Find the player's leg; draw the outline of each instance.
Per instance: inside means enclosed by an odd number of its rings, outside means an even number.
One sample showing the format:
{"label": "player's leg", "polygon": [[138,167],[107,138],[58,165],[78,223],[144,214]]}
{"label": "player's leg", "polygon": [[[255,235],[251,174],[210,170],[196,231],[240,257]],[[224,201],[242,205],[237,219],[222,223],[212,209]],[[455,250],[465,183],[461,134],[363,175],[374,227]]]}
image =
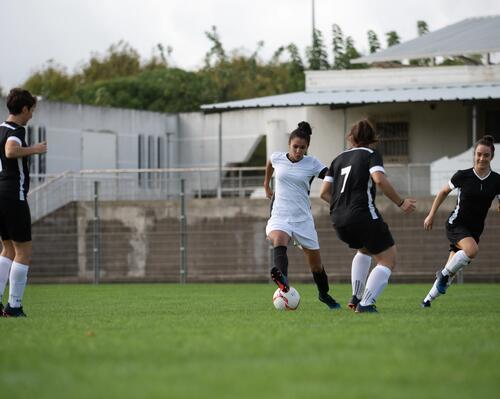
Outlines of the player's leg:
{"label": "player's leg", "polygon": [[[431,306],[431,302],[441,295],[443,295],[439,292],[438,287],[438,285],[440,281],[441,277],[440,272],[438,272],[438,275],[426,297],[424,299],[421,305],[423,308],[427,308]],[[445,268],[453,258],[455,254],[459,249],[454,246],[451,246],[454,248],[449,250],[450,251],[448,259]]]}
{"label": "player's leg", "polygon": [[268,237],[273,247],[273,266],[271,270],[271,279],[277,284],[279,288],[285,292],[289,291],[289,286],[287,278],[288,272],[288,265],[287,246],[290,240],[290,236],[287,232],[279,230],[272,230],[268,232]]}
{"label": "player's leg", "polygon": [[336,309],[341,307],[336,300],[329,295],[329,286],[328,277],[324,268],[322,264],[321,257],[319,249],[309,249],[303,247],[303,251],[305,255],[306,259],[311,271],[313,278],[318,290],[318,296],[319,300],[327,305],[331,309]]}
{"label": "player's leg", "polygon": [[382,293],[385,288],[388,284],[389,279],[396,264],[396,257],[397,253],[395,244],[380,253],[372,255],[376,261],[376,265],[369,275],[362,298],[356,309],[356,312],[376,312],[375,305],[376,301]]}
{"label": "player's leg", "polygon": [[371,264],[372,257],[365,248],[360,248],[356,253],[352,261],[351,275],[352,293],[352,297],[347,306],[354,311],[356,307],[359,302],[360,302],[363,295],[369,271]]}
{"label": "player's leg", "polygon": [[0,315],[3,315],[3,305],[2,300],[6,285],[9,279],[10,271],[11,267],[15,254],[14,246],[11,240],[2,240],[2,250],[0,254]]}

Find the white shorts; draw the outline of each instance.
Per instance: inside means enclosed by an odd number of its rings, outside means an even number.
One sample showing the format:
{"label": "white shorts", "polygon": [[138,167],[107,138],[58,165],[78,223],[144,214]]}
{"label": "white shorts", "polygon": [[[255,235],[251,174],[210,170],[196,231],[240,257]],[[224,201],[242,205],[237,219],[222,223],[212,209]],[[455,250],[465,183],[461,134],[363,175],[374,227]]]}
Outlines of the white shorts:
{"label": "white shorts", "polygon": [[314,224],[314,220],[310,219],[305,221],[297,222],[289,222],[281,220],[276,217],[271,217],[268,221],[266,228],[266,236],[269,236],[270,232],[277,230],[285,232],[299,244],[304,248],[314,250],[320,249],[319,245],[318,236]]}

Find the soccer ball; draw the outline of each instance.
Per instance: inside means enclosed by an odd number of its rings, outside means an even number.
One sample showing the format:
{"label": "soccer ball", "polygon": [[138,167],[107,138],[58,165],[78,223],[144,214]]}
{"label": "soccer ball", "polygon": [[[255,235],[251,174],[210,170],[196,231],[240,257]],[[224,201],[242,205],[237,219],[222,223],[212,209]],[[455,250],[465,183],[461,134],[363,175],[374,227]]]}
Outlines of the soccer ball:
{"label": "soccer ball", "polygon": [[288,292],[285,293],[278,288],[274,293],[273,297],[273,301],[274,307],[278,310],[295,310],[298,308],[300,301],[300,296],[298,292],[294,287],[290,287]]}

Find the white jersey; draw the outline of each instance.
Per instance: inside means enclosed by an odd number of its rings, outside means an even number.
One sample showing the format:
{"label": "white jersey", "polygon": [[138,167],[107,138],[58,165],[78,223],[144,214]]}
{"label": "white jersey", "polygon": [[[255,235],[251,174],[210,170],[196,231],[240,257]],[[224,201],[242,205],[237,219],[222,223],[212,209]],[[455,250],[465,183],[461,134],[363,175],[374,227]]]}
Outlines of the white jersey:
{"label": "white jersey", "polygon": [[271,216],[276,217],[284,221],[293,222],[299,222],[312,219],[311,206],[309,198],[310,187],[314,177],[316,177],[327,167],[318,160],[311,156],[304,156],[299,162],[293,162],[288,159],[286,152],[274,152],[271,156],[270,160],[275,172],[275,178],[274,199],[272,207]]}

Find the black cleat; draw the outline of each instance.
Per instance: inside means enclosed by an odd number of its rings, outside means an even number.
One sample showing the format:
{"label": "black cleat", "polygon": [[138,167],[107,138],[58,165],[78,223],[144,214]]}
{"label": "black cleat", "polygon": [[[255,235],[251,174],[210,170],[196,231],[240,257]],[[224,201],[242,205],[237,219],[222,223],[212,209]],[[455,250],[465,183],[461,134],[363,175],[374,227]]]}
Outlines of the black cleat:
{"label": "black cleat", "polygon": [[328,294],[321,295],[321,293],[318,297],[319,301],[323,302],[325,304],[331,309],[339,309],[341,306],[335,299]]}
{"label": "black cleat", "polygon": [[359,303],[356,308],[355,312],[358,313],[378,313],[378,312],[375,305],[374,304],[370,305],[363,306]]}
{"label": "black cleat", "polygon": [[445,294],[447,289],[449,285],[449,277],[448,275],[444,276],[441,272],[442,271],[438,271],[436,274],[436,287],[439,293],[443,295]]}
{"label": "black cleat", "polygon": [[360,302],[361,300],[356,297],[358,296],[354,295],[353,295],[351,299],[347,305],[348,308],[354,311],[355,311],[357,306]]}
{"label": "black cleat", "polygon": [[4,312],[3,313],[5,317],[27,317],[23,310],[22,306],[17,308],[14,308],[9,305],[11,304],[6,304],[8,305],[4,308]]}
{"label": "black cleat", "polygon": [[277,284],[281,291],[285,292],[289,292],[289,287],[287,279],[287,277],[283,275],[283,273],[277,267],[273,267],[271,270],[271,277],[273,281]]}
{"label": "black cleat", "polygon": [[431,306],[431,301],[427,300],[429,301],[424,301],[421,303],[421,307],[424,308],[430,308]]}

